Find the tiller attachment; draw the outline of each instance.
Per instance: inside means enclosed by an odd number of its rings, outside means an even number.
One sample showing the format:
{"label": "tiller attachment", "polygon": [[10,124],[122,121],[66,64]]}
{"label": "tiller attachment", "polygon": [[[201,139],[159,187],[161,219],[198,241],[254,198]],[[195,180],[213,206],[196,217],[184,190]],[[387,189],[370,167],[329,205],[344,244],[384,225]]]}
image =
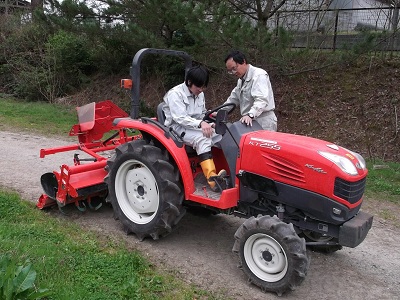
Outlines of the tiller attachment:
{"label": "tiller attachment", "polygon": [[[47,155],[69,151],[81,151],[91,158],[80,158],[76,152],[73,156],[73,165],[62,165],[59,172],[46,173],[41,176],[41,182],[44,193],[38,200],[37,207],[41,209],[57,204],[60,208],[70,203],[75,203],[76,207],[81,211],[85,210],[87,206],[94,209],[100,208],[101,204],[94,205],[92,200],[100,198],[104,199],[109,191],[104,179],[108,172],[105,169],[107,159],[111,151],[122,144],[141,137],[140,135],[128,135],[127,130],[123,128],[118,128],[113,125],[113,121],[117,118],[127,118],[129,115],[109,100],[98,103],[92,103],[77,108],[79,123],[73,126],[69,134],[71,136],[78,136],[79,144],[64,146],[55,148],[41,149],[40,157],[43,158]],[[110,133],[107,139],[102,140],[104,133]]]}
{"label": "tiller attachment", "polygon": [[78,136],[78,138],[80,143],[91,143],[100,140],[104,134],[114,129],[113,122],[115,118],[125,118],[130,116],[110,100],[106,100],[98,103],[93,102],[81,107],[77,107],[77,112],[79,123],[73,126],[70,131],[69,136]]}

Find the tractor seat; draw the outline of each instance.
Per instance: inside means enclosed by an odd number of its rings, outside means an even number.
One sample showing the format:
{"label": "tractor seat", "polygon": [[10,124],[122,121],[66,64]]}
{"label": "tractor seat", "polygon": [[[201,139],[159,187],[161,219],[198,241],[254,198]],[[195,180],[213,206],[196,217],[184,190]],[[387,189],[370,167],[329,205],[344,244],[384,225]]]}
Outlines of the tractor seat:
{"label": "tractor seat", "polygon": [[[157,118],[158,122],[164,125],[165,121],[165,115],[163,109],[164,105],[165,107],[165,102],[161,102],[157,107]],[[188,156],[196,156],[197,154],[195,150],[191,147],[187,145],[185,145],[185,149]]]}
{"label": "tractor seat", "polygon": [[165,113],[164,115],[163,107],[165,106],[165,102],[162,102],[158,104],[157,109],[157,116],[158,122],[162,124],[163,126],[165,122]]}

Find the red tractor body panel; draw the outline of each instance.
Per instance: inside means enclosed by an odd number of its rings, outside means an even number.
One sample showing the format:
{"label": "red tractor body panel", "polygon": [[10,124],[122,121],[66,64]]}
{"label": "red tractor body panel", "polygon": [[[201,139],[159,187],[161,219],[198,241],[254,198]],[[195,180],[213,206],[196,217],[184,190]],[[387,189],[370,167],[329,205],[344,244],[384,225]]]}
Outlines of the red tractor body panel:
{"label": "red tractor body panel", "polygon": [[241,139],[241,157],[236,172],[240,170],[244,170],[270,178],[274,180],[322,195],[328,197],[345,205],[349,208],[354,208],[360,205],[362,200],[360,197],[355,203],[350,203],[334,194],[334,187],[335,179],[338,177],[348,182],[356,182],[364,179],[367,175],[367,169],[358,169],[358,174],[354,176],[345,173],[337,166],[332,162],[319,154],[318,151],[323,151],[346,157],[353,161],[355,165],[358,163],[357,159],[346,149],[332,144],[325,141],[309,137],[283,133],[266,131],[258,131],[248,134]]}
{"label": "red tractor body panel", "polygon": [[259,131],[250,133],[243,138],[241,144],[242,153],[240,162],[237,169],[241,169],[274,179],[276,181],[295,186],[302,189],[312,191],[335,200],[345,205],[349,208],[355,208],[361,204],[362,198],[358,198],[356,202],[350,203],[334,194],[334,184],[337,177],[348,182],[357,182],[363,179],[367,176],[368,171],[365,169],[357,168],[358,174],[354,176],[345,173],[335,164],[318,153],[320,151],[328,152],[348,158],[353,161],[354,165],[357,165],[358,161],[347,149],[334,145],[325,141],[309,137],[277,132],[263,131]]}

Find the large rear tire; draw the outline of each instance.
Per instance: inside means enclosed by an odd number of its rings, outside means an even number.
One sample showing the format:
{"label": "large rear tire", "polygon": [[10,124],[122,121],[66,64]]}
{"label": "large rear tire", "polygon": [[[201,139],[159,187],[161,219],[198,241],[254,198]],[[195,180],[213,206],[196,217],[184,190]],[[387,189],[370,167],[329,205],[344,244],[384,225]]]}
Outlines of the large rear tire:
{"label": "large rear tire", "polygon": [[305,240],[299,238],[295,232],[292,224],[286,224],[276,217],[264,216],[256,217],[252,217],[245,221],[238,229],[235,234],[235,243],[232,251],[239,256],[239,266],[249,278],[249,281],[258,286],[264,291],[276,292],[279,296],[287,291],[293,290],[304,280],[308,270],[309,264],[309,259],[306,251]]}
{"label": "large rear tire", "polygon": [[167,235],[183,216],[185,211],[182,207],[183,195],[180,180],[180,175],[174,166],[168,161],[168,155],[163,153],[161,149],[143,140],[135,140],[117,148],[114,156],[108,160],[107,165],[109,173],[105,180],[108,185],[109,191],[109,198],[114,210],[115,217],[121,221],[127,233],[135,233],[142,241],[145,237],[150,236],[154,239]]}

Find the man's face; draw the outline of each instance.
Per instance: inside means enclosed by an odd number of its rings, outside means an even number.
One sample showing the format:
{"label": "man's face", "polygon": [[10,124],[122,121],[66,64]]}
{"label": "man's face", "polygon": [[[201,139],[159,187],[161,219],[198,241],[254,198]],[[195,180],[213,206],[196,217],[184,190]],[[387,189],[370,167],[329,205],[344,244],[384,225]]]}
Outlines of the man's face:
{"label": "man's face", "polygon": [[235,75],[236,76],[240,78],[244,76],[247,70],[247,65],[246,63],[240,64],[236,63],[233,59],[234,58],[231,58],[226,61],[226,68],[229,74]]}
{"label": "man's face", "polygon": [[206,88],[205,86],[201,87],[197,87],[195,84],[191,84],[191,87],[190,85],[189,89],[191,92],[193,94],[197,96],[205,90]]}

